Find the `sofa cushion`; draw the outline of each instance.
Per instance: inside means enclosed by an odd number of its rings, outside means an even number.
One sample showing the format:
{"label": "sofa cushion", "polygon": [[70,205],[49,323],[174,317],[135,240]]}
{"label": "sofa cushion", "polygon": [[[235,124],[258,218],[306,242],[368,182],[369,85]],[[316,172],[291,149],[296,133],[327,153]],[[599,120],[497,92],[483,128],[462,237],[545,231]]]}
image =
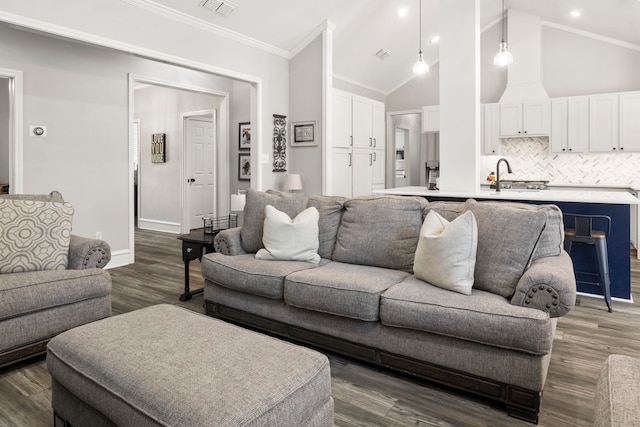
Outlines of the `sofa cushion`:
{"label": "sofa cushion", "polygon": [[380,296],[386,289],[408,277],[408,273],[395,270],[335,262],[331,262],[319,268],[295,272],[287,276],[284,285],[284,299],[287,304],[297,307],[365,321],[377,321],[379,317]]}
{"label": "sofa cushion", "polygon": [[0,195],[0,198],[3,198],[17,200],[31,200],[38,201],[53,202],[64,203],[64,200],[60,192],[56,191],[52,191],[51,193],[47,194],[20,194]]}
{"label": "sofa cushion", "polygon": [[0,321],[59,306],[66,305],[93,298],[108,296],[111,290],[111,277],[106,271],[98,269],[85,269],[83,270],[60,270],[5,274],[0,275]]}
{"label": "sofa cushion", "polygon": [[319,244],[318,253],[322,258],[331,259],[335,247],[336,237],[344,210],[344,203],[348,198],[336,196],[330,196],[310,195],[307,204],[308,207],[315,207],[319,213]]}
{"label": "sofa cushion", "polygon": [[472,212],[468,211],[461,215],[451,222],[449,222],[433,210],[428,213],[421,230],[414,261],[414,271],[417,278],[439,287],[464,294],[470,295],[474,280],[474,273],[476,260],[477,238],[477,225]]}
{"label": "sofa cushion", "polygon": [[412,272],[414,257],[422,222],[422,213],[428,202],[422,197],[412,197],[386,196],[383,197],[370,196],[351,199],[345,202],[345,210],[337,236],[333,260],[347,263],[374,266]]}
{"label": "sofa cushion", "polygon": [[249,189],[246,194],[246,202],[244,210],[244,221],[240,232],[242,249],[249,253],[255,253],[260,249],[264,247],[262,240],[266,205],[271,205],[293,218],[304,209],[308,196],[300,193],[285,193],[270,191],[265,192]]}
{"label": "sofa cushion", "polygon": [[318,252],[318,224],[319,214],[315,207],[308,208],[299,213],[294,219],[270,205],[266,205],[263,240],[264,247],[256,252],[256,259],[269,260],[282,260],[303,261],[317,264],[321,261]]}
{"label": "sofa cushion", "polygon": [[501,296],[475,289],[470,296],[452,292],[427,284],[412,276],[402,282],[389,288],[381,297],[380,317],[382,325],[411,329],[449,336],[498,347],[540,355],[548,354],[551,350],[554,331],[553,322],[545,312],[512,305]]}
{"label": "sofa cushion", "polygon": [[424,211],[424,218],[432,210],[436,212],[447,220],[452,221],[465,211],[466,206],[464,202],[434,201],[436,202],[429,202]]}
{"label": "sofa cushion", "polygon": [[297,261],[269,261],[256,259],[254,254],[245,254],[234,256],[229,256],[218,253],[210,253],[202,257],[202,273],[205,278],[225,287],[247,293],[274,299],[283,299],[284,277],[294,272],[317,267],[330,261],[322,260],[319,264]]}
{"label": "sofa cushion", "polygon": [[506,298],[511,298],[515,292],[516,285],[530,263],[546,221],[546,215],[541,211],[515,208],[507,204],[486,202],[479,202],[471,199],[466,202],[468,210],[473,211],[478,227],[478,242],[476,262],[474,287],[500,295]]}
{"label": "sofa cushion", "polygon": [[66,269],[67,265],[73,210],[71,204],[28,200],[23,200],[3,198],[0,202],[0,273],[12,273],[32,271]]}

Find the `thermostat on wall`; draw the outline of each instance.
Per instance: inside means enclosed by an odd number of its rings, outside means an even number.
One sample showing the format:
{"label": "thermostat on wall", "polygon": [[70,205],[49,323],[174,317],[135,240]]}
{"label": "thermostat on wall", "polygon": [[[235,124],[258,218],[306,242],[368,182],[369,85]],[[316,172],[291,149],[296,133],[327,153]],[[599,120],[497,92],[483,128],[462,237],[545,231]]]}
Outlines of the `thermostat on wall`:
{"label": "thermostat on wall", "polygon": [[31,125],[29,128],[30,132],[30,135],[35,136],[42,137],[46,137],[47,135],[47,131],[46,126]]}

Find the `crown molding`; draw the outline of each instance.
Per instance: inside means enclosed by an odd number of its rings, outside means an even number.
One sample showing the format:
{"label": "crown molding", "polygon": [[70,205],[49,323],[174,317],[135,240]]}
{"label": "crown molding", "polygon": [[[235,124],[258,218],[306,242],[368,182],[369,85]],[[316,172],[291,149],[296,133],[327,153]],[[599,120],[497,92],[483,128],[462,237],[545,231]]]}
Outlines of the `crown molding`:
{"label": "crown molding", "polygon": [[590,38],[607,43],[633,50],[640,51],[640,45],[638,45],[631,43],[608,37],[603,36],[593,33],[587,31],[579,30],[575,28],[559,24],[549,21],[542,21],[541,24],[548,27],[553,28],[567,32],[573,33],[581,36]]}
{"label": "crown molding", "polygon": [[293,58],[314,40],[318,37],[323,34],[325,30],[332,31],[335,29],[335,25],[331,20],[326,20],[318,26],[298,43],[296,45],[289,53],[289,58]]}
{"label": "crown molding", "polygon": [[143,9],[162,16],[205,31],[230,39],[237,41],[246,45],[251,46],[282,57],[289,59],[290,55],[288,51],[252,38],[192,16],[162,5],[150,0],[120,0],[123,2]]}

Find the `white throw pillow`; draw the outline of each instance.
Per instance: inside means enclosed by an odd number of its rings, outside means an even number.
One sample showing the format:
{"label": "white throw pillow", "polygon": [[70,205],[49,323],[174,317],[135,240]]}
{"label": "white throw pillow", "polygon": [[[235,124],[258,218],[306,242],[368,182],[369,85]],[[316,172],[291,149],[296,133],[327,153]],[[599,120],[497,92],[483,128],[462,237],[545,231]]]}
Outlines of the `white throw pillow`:
{"label": "white throw pillow", "polygon": [[433,285],[467,295],[471,295],[471,291],[474,281],[474,274],[476,259],[478,232],[475,217],[471,211],[466,212],[450,222],[433,210],[428,213],[422,226],[414,260],[414,273],[416,277]]}
{"label": "white throw pillow", "polygon": [[263,232],[263,240],[264,248],[259,250],[256,254],[256,258],[266,260],[285,260],[304,261],[318,264],[321,258],[318,254],[319,242],[319,211],[314,207],[310,207],[299,213],[293,220],[285,213],[278,210],[271,205],[265,205],[265,218]]}

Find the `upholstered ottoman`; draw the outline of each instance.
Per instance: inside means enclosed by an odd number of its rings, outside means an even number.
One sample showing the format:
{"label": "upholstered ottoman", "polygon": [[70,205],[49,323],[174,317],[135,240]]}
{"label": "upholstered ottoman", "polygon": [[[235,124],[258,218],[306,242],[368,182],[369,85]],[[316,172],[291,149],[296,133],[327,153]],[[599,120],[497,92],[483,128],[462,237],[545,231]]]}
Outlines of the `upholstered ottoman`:
{"label": "upholstered ottoman", "polygon": [[625,427],[640,426],[640,359],[624,355],[610,354],[604,363],[598,379],[596,394],[594,427]]}
{"label": "upholstered ottoman", "polygon": [[55,425],[90,426],[180,426],[333,426],[333,400],[330,395],[330,369],[327,357],[315,351],[260,334],[171,305],[158,305],[84,325],[61,334],[50,341],[47,354],[47,365],[52,378],[52,404],[55,414]]}

